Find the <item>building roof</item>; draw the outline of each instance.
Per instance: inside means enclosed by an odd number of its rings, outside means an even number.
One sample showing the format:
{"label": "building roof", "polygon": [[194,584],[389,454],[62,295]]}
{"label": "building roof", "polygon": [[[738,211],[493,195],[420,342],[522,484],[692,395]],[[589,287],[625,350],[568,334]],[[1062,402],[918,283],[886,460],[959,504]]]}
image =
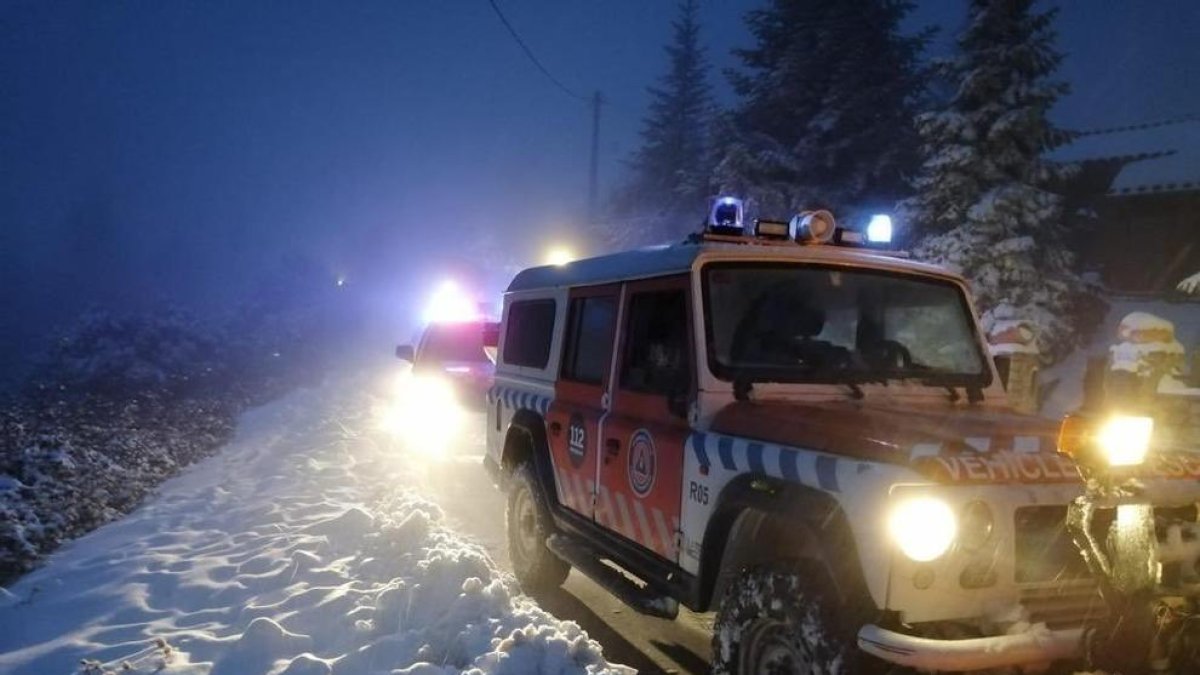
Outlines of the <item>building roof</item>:
{"label": "building roof", "polygon": [[1049,158],[1056,161],[1089,163],[1094,162],[1113,163],[1121,165],[1107,190],[1108,194],[1118,196],[1171,192],[1200,191],[1200,116],[1188,116],[1165,121],[1122,127],[1086,131],[1078,133],[1071,142],[1051,152]]}
{"label": "building roof", "polygon": [[912,271],[953,278],[958,276],[939,267],[876,251],[831,245],[762,245],[754,244],[702,242],[655,246],[588,258],[557,266],[541,266],[526,269],[515,275],[506,292],[562,287],[586,286],[688,273],[699,257],[741,260],[773,260],[857,265],[900,271]]}

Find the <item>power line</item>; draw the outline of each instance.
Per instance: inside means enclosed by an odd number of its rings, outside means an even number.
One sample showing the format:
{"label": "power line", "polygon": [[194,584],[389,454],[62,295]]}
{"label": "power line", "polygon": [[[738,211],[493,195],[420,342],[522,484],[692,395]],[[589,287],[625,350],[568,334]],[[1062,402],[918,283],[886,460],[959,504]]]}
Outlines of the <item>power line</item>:
{"label": "power line", "polygon": [[589,99],[576,93],[566,86],[551,73],[538,59],[504,15],[495,0],[488,0],[495,13],[510,34],[530,60],[549,80],[570,97],[583,101]]}

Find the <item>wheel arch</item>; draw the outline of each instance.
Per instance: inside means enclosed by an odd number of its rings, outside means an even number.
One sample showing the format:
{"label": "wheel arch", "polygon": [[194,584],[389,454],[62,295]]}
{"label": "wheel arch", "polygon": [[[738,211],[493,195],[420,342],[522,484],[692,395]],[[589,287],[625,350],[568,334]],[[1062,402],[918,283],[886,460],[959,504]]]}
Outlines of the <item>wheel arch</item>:
{"label": "wheel arch", "polygon": [[810,560],[823,567],[834,582],[838,596],[844,600],[865,598],[871,602],[851,529],[845,513],[834,496],[819,490],[783,480],[759,475],[748,474],[732,480],[721,492],[706,529],[702,547],[699,591],[701,608],[710,609],[716,606],[728,584],[745,568],[783,560]]}
{"label": "wheel arch", "polygon": [[548,497],[555,500],[557,495],[546,435],[546,427],[544,418],[534,410],[522,409],[514,413],[506,432],[500,460],[501,476],[506,482],[515,470],[523,463],[528,461],[532,462],[535,474],[545,488]]}

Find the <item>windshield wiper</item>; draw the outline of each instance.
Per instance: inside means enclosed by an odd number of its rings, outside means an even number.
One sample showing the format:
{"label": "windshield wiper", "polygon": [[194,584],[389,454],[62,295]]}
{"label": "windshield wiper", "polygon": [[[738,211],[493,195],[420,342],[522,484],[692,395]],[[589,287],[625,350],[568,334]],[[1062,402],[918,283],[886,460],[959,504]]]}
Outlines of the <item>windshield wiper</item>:
{"label": "windshield wiper", "polygon": [[[959,401],[961,397],[956,386],[935,380],[929,379],[918,379],[919,383],[925,386],[939,387],[945,389],[949,395],[950,402],[955,403]],[[966,393],[968,404],[975,404],[983,401],[984,397],[981,388],[977,385],[966,384],[962,386]]]}

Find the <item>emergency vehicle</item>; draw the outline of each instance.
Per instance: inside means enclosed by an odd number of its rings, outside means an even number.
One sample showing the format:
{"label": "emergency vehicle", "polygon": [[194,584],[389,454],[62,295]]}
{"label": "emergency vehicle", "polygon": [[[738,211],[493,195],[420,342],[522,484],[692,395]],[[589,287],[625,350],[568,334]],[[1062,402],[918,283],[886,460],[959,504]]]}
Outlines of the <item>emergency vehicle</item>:
{"label": "emergency vehicle", "polygon": [[487,344],[495,342],[496,322],[477,319],[463,321],[432,322],[424,328],[416,345],[397,345],[396,357],[412,364],[412,375],[420,377],[439,377],[449,385],[461,405],[478,408],[484,400],[493,383],[494,364],[487,352]]}
{"label": "emergency vehicle", "polygon": [[[508,494],[507,527],[513,570],[527,592],[556,587],[574,566],[639,611],[671,619],[681,603],[695,611],[717,611],[711,664],[715,673],[786,672],[864,672],[890,664],[928,671],[1040,666],[1081,656],[1084,631],[1108,611],[1064,524],[1068,505],[1082,493],[1077,465],[1057,447],[1058,423],[1012,411],[961,277],[886,251],[891,222],[877,217],[861,233],[841,228],[826,211],[804,213],[788,222],[743,222],[741,203],[731,198],[715,202],[706,231],[684,243],[526,269],[513,279],[504,296],[495,384],[488,395],[488,446],[485,464]],[[1123,418],[1094,432],[1115,462],[1136,458],[1156,515],[1182,525],[1195,524],[1200,456],[1149,449],[1150,431]],[[1157,560],[1162,578],[1196,580],[1196,546],[1162,547]]]}

